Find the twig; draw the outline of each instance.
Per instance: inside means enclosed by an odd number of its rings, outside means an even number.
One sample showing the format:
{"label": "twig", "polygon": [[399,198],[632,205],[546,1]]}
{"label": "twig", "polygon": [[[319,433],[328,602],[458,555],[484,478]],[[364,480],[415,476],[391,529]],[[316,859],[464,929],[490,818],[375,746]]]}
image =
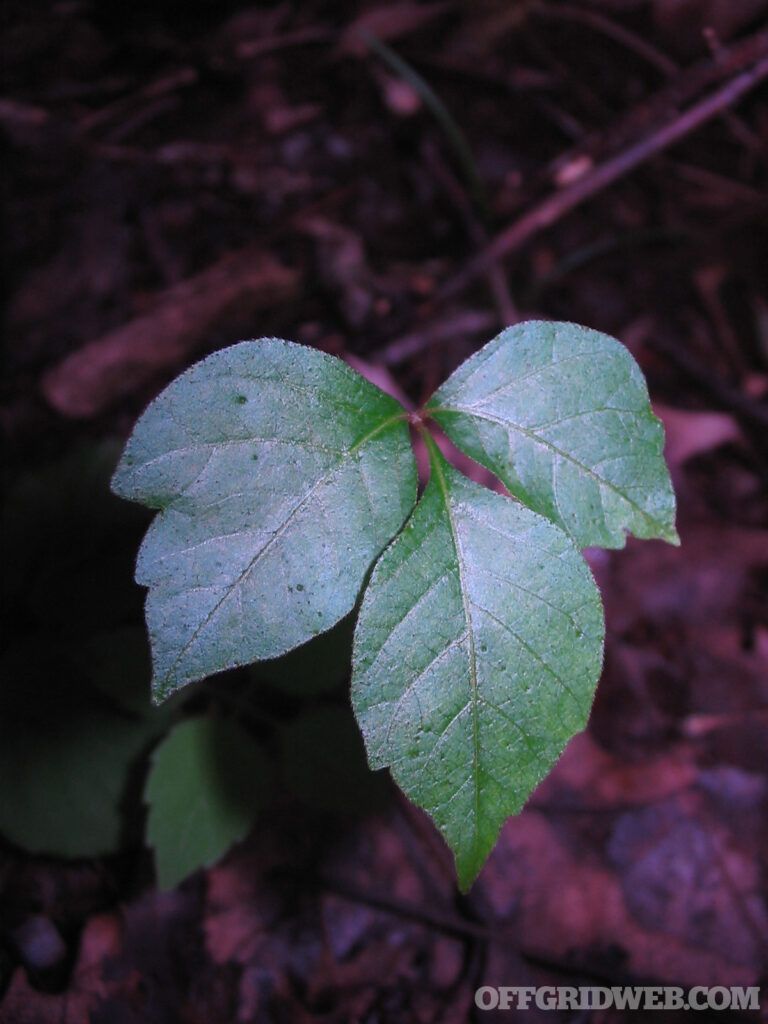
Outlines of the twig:
{"label": "twig", "polygon": [[724,86],[672,120],[594,168],[573,183],[545,197],[503,232],[459,273],[438,290],[434,301],[441,302],[460,293],[499,260],[518,249],[540,230],[550,226],[579,205],[693,131],[743,97],[768,75],[768,36],[761,56],[753,66],[730,80]]}
{"label": "twig", "polygon": [[77,128],[82,133],[87,133],[109,121],[126,113],[137,104],[154,101],[173,93],[180,89],[188,88],[197,84],[199,80],[199,75],[196,69],[191,67],[184,67],[158,80],[151,82],[135,92],[123,97],[83,118]]}
{"label": "twig", "polygon": [[707,168],[668,157],[662,157],[658,162],[663,173],[671,171],[684,181],[701,187],[714,193],[725,194],[728,204],[739,203],[762,211],[768,204],[768,192],[729,178]]}
{"label": "twig", "polygon": [[[531,10],[534,14],[542,17],[579,23],[612,39],[632,52],[656,69],[667,78],[679,82],[681,69],[679,64],[663,52],[624,26],[595,11],[585,10],[564,2],[555,4],[535,2]],[[731,112],[724,112],[721,116],[736,139],[753,151],[766,149],[761,139],[739,118]],[[701,90],[696,84],[697,77],[695,68],[686,74],[695,93]],[[700,69],[707,65],[698,65]]]}
{"label": "twig", "polygon": [[648,63],[657,68],[660,72],[669,76],[679,71],[678,65],[670,58],[655,47],[622,25],[595,11],[580,8],[565,2],[558,2],[555,6],[548,3],[535,2],[531,8],[533,14],[546,18],[576,22],[582,24],[612,39],[635,53]]}
{"label": "twig", "polygon": [[[441,159],[435,147],[426,142],[422,146],[422,151],[434,175],[455,207],[476,250],[480,250],[488,244],[489,240],[488,232],[475,215],[473,208],[460,183]],[[502,326],[513,324],[520,319],[510,292],[504,271],[497,262],[489,268],[487,276],[490,289],[496,304]]]}
{"label": "twig", "polygon": [[748,424],[763,429],[768,426],[768,409],[765,402],[745,394],[741,390],[711,374],[701,362],[687,351],[662,340],[661,337],[655,337],[647,343],[650,348],[665,356],[672,362],[688,377],[706,390],[721,408],[733,413]]}
{"label": "twig", "polygon": [[690,241],[694,238],[693,232],[660,228],[647,228],[602,238],[569,252],[564,258],[535,280],[523,297],[525,306],[535,306],[546,291],[574,272],[605,256],[624,252],[639,246]]}
{"label": "twig", "polygon": [[279,35],[263,38],[245,40],[236,44],[235,52],[237,57],[244,60],[260,57],[286,49],[304,45],[325,43],[334,37],[330,30],[319,28],[305,28]]}
{"label": "twig", "polygon": [[109,144],[115,144],[120,145],[156,119],[172,112],[178,107],[179,97],[173,93],[158,98],[142,107],[131,116],[108,132],[105,141]]}
{"label": "twig", "polygon": [[554,51],[551,46],[552,35],[540,26],[533,25],[533,30],[528,33],[526,38],[527,46],[535,58],[544,65],[556,83],[567,83],[567,99],[581,109],[579,114],[595,120],[598,124],[604,122],[613,113],[613,109],[600,92],[596,91],[583,75],[575,72],[562,54]]}
{"label": "twig", "polygon": [[414,805],[396,788],[396,805],[405,827],[403,837],[411,855],[411,859],[430,898],[440,900],[442,895],[440,882],[453,886],[454,874],[453,859],[445,842],[423,812]]}
{"label": "twig", "polygon": [[713,840],[712,849],[720,870],[721,877],[732,900],[735,909],[755,941],[757,949],[763,956],[768,952],[768,932],[762,920],[754,913],[749,900],[743,890],[737,883],[731,872],[726,855],[719,842]]}
{"label": "twig", "polygon": [[450,911],[431,906],[424,906],[411,901],[402,900],[392,896],[383,897],[375,893],[365,892],[342,880],[324,876],[317,879],[318,886],[350,902],[362,904],[395,916],[403,918],[459,938],[469,938],[487,941],[494,939],[507,941],[516,940],[519,936],[509,931],[491,929],[485,924],[474,922],[458,916]]}
{"label": "twig", "polygon": [[493,329],[496,322],[495,316],[488,312],[470,310],[424,326],[422,329],[400,337],[388,344],[377,356],[386,366],[396,366],[434,345],[457,337],[478,334]]}
{"label": "twig", "polygon": [[[363,891],[339,879],[323,876],[313,879],[302,875],[304,883],[314,881],[319,887],[339,897],[462,939],[470,939],[486,942],[503,943],[506,951],[514,951],[523,960],[533,966],[568,977],[578,976],[598,983],[656,985],[661,984],[660,979],[620,969],[611,972],[601,965],[579,960],[560,959],[521,945],[519,929],[491,922],[473,921],[446,910],[423,906],[412,902]],[[667,979],[663,983],[667,985],[673,983]],[[686,991],[689,986],[681,985]]]}

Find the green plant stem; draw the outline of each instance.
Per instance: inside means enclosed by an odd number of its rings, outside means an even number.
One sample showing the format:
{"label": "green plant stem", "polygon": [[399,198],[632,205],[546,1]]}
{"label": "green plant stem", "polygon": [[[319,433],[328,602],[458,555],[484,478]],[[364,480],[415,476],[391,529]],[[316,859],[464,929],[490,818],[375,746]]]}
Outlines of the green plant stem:
{"label": "green plant stem", "polygon": [[358,33],[368,46],[388,67],[414,90],[433,115],[442,129],[453,151],[465,177],[473,199],[483,220],[487,223],[491,221],[490,204],[470,146],[464,134],[456,121],[443,102],[424,78],[407,62],[388,46],[367,30],[361,28]]}

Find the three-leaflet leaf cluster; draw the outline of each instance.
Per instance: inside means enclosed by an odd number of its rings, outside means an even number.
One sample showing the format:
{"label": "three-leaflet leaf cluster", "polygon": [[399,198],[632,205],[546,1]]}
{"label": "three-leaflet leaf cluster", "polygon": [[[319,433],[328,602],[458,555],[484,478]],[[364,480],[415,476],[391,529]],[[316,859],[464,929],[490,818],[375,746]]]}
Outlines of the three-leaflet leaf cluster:
{"label": "three-leaflet leaf cluster", "polygon": [[[506,817],[518,811],[575,733],[585,726],[601,667],[604,626],[600,595],[580,551],[584,546],[623,547],[627,533],[677,543],[674,493],[663,457],[663,428],[651,411],[644,377],[626,348],[604,334],[570,324],[531,321],[509,328],[460,366],[419,412],[418,421],[430,455],[430,480],[417,502],[417,476],[406,410],[339,359],[277,338],[246,342],[214,353],[172,382],[139,419],[112,481],[116,493],[159,510],[139,551],[136,579],[149,588],[145,613],[152,644],[156,700],[212,673],[283,654],[333,626],[361,601],[354,635],[351,698],[372,767],[388,766],[405,795],[429,812],[455,853],[460,886],[466,890],[479,872]],[[513,498],[473,483],[449,464],[424,425],[432,419],[458,448],[495,474]]]}

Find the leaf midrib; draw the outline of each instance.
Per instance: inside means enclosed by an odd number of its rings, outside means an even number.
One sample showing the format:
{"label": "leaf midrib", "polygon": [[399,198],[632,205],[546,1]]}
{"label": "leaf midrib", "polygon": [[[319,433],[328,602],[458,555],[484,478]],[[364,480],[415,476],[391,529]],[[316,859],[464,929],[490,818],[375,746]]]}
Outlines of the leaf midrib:
{"label": "leaf midrib", "polygon": [[652,516],[610,481],[602,477],[575,457],[533,431],[513,422],[486,412],[478,412],[474,406],[466,408],[449,406],[442,406],[430,409],[430,414],[443,413],[473,417],[491,422],[505,429],[515,431],[547,449],[564,460],[572,464],[596,481],[598,485],[606,487],[629,505],[644,519],[651,523],[664,534],[667,532],[663,523]]}
{"label": "leaf midrib", "polygon": [[[552,358],[548,361],[521,375],[509,382],[501,385],[489,393],[482,396],[482,402],[489,401],[501,394],[516,390],[524,382],[542,374],[551,369],[559,370],[568,363],[585,360],[597,354],[605,355],[604,351],[597,347],[591,350],[581,350],[574,354],[558,360]],[[487,358],[462,379],[449,378],[445,385],[441,386],[435,394],[435,399],[439,399],[442,391],[448,392],[448,384],[452,385],[451,390],[465,389],[471,380],[483,369],[487,369],[487,365],[499,351],[499,347],[493,351],[488,353]],[[510,367],[503,365],[495,370],[501,376],[510,371]]]}
{"label": "leaf midrib", "polygon": [[479,737],[477,664],[471,608],[465,580],[466,567],[463,559],[458,530],[452,513],[446,480],[440,463],[442,457],[431,438],[429,446],[432,451],[431,465],[435,473],[435,477],[441,492],[448,519],[455,550],[464,615],[467,628],[473,731],[473,797],[475,854],[479,841],[480,824],[479,805],[480,800],[479,781]]}

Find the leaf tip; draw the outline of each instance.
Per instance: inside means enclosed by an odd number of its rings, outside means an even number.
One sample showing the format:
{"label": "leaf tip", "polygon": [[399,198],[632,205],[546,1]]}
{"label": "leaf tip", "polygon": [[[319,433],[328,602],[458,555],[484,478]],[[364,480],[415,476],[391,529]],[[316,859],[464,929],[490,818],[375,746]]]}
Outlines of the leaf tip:
{"label": "leaf tip", "polygon": [[681,539],[675,526],[673,524],[665,533],[662,538],[666,542],[673,546],[677,547],[681,547]]}
{"label": "leaf tip", "polygon": [[481,868],[460,870],[457,864],[457,882],[459,891],[463,895],[467,895],[477,879]]}
{"label": "leaf tip", "polygon": [[462,895],[466,895],[474,885],[488,859],[498,837],[498,832],[492,843],[486,848],[482,848],[479,844],[475,843],[473,848],[469,850],[451,847],[454,854],[458,888]]}
{"label": "leaf tip", "polygon": [[163,704],[169,699],[180,689],[189,683],[195,682],[199,680],[192,678],[188,679],[176,680],[169,674],[161,676],[157,672],[152,676],[151,687],[151,700],[153,706],[158,707]]}
{"label": "leaf tip", "polygon": [[120,459],[109,481],[109,488],[112,493],[122,498],[127,498],[126,479],[126,472],[130,467],[131,463],[124,454]]}

